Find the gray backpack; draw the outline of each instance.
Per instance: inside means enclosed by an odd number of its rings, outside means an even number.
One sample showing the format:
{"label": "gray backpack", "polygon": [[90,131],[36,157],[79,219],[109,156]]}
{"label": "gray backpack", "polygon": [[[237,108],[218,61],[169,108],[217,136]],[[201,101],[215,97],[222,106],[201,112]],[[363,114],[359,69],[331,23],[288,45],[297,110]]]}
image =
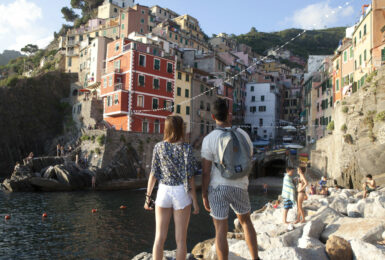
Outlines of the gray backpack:
{"label": "gray backpack", "polygon": [[222,131],[222,133],[219,138],[218,149],[218,154],[219,162],[213,162],[217,169],[218,168],[221,173],[222,177],[234,180],[249,175],[252,167],[252,159],[250,147],[244,135],[237,130],[237,128],[226,129],[224,128],[217,128],[217,130]]}

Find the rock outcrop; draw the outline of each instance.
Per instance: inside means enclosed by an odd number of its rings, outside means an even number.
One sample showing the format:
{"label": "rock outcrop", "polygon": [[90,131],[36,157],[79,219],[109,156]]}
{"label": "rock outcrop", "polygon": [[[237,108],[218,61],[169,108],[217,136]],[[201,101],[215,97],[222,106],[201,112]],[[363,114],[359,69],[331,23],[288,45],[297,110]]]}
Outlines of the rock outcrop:
{"label": "rock outcrop", "polygon": [[[385,197],[384,188],[370,194],[369,199],[360,198],[358,190],[350,190],[330,189],[331,195],[327,197],[318,195],[309,196],[309,200],[304,201],[304,208],[307,216],[305,224],[294,224],[294,230],[288,230],[288,226],[282,223],[283,207],[282,203],[275,209],[272,204],[268,203],[263,211],[256,211],[251,214],[252,222],[256,230],[260,258],[266,260],[288,259],[299,260],[358,259],[385,259],[385,246],[381,246],[376,243],[382,240],[385,235],[385,216],[381,213],[385,206],[384,202]],[[249,251],[245,240],[241,233],[228,233],[229,260],[250,259]],[[191,254],[197,259],[214,260],[216,256],[214,240],[210,239],[196,245]],[[364,203],[361,215],[348,216],[350,211],[350,204],[359,204]],[[289,211],[289,221],[294,221],[296,209]],[[241,231],[239,222],[235,220],[235,231]],[[379,214],[372,218],[374,210]],[[341,200],[349,202],[340,204]],[[133,258],[137,259],[148,259],[146,258]],[[138,256],[149,254],[143,253]]]}

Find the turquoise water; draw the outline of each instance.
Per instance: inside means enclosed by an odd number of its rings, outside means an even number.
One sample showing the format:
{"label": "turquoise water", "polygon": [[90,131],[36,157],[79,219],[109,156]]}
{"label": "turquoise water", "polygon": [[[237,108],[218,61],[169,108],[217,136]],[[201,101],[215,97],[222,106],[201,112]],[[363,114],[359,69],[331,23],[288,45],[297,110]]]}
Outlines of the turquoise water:
{"label": "turquoise water", "polygon": [[[129,259],[141,252],[146,251],[150,253],[154,237],[154,227],[155,221],[153,212],[147,212],[143,210],[144,196],[144,191],[118,191],[116,192],[82,192],[60,193],[0,193],[0,259],[110,259],[114,258]],[[208,213],[204,211],[201,201],[201,213],[197,216],[192,216],[189,228],[188,241],[188,248],[189,252],[198,242],[214,237],[214,228]],[[259,209],[268,201],[276,198],[279,192],[272,192],[266,196],[259,190],[250,190],[250,197],[253,210]],[[165,250],[171,250],[175,249],[173,224],[171,224]],[[230,226],[229,230],[233,230],[233,220],[236,216],[232,215],[229,221]],[[3,220],[6,214],[12,215],[10,220]],[[43,220],[41,216],[44,211],[49,216]],[[128,206],[125,210],[118,209],[122,205]],[[99,210],[94,214],[90,213],[93,208]]]}

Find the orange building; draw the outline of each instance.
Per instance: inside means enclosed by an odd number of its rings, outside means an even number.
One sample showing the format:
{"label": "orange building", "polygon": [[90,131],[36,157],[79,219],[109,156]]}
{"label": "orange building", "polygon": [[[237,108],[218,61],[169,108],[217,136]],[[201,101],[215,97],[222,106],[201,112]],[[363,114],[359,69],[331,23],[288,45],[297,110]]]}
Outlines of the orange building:
{"label": "orange building", "polygon": [[341,70],[342,58],[341,53],[337,51],[335,55],[332,59],[333,69],[333,99],[334,103],[341,100],[342,98],[342,84],[341,86],[342,80],[342,74]]}
{"label": "orange building", "polygon": [[353,90],[352,90],[354,79],[354,53],[352,43],[352,39],[346,37],[343,41],[343,45],[341,46],[339,50],[341,54],[341,87],[342,91],[341,96],[343,98],[346,96],[351,94]]}
{"label": "orange building", "polygon": [[103,116],[104,120],[119,130],[150,133],[162,133],[163,131],[165,118],[172,113],[175,78],[175,57],[166,57],[164,52],[159,46],[141,43],[126,39],[119,39],[108,44],[107,48],[106,73],[102,78],[101,91],[101,95],[104,99],[104,109]]}
{"label": "orange building", "polygon": [[372,2],[373,22],[373,31],[372,29],[373,37],[372,35],[373,43],[372,53],[373,67],[376,69],[384,64],[385,64],[385,0],[375,0]]}
{"label": "orange building", "polygon": [[147,6],[143,6],[138,4],[131,8],[123,9],[120,15],[120,38],[127,38],[130,33],[135,32],[143,34],[147,34],[150,30],[149,29],[149,9]]}

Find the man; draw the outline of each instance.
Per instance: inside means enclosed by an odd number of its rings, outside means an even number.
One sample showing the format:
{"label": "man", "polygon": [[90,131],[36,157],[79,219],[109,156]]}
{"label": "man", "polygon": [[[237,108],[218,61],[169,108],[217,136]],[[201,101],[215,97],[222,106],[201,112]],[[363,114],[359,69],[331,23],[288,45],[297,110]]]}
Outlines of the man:
{"label": "man", "polygon": [[[296,203],[295,192],[295,186],[293,182],[294,167],[287,167],[286,169],[286,173],[283,180],[282,196],[284,205],[283,221],[285,224],[289,224],[289,222],[287,222],[287,215],[289,210],[293,208],[293,204]],[[291,226],[288,228],[291,229]]]}
{"label": "man", "polygon": [[369,175],[366,175],[366,179],[367,179],[363,185],[364,193],[364,198],[366,198],[369,194],[370,192],[375,191],[376,187],[376,183],[371,174],[367,174]]}
{"label": "man", "polygon": [[[202,196],[205,209],[211,213],[216,231],[216,236],[215,240],[217,256],[219,260],[228,259],[229,250],[227,241],[228,223],[228,215],[230,206],[235,212],[244,231],[245,237],[252,259],[259,259],[258,255],[257,238],[255,231],[250,218],[250,213],[251,209],[248,192],[248,175],[237,179],[228,179],[223,177],[220,171],[214,164],[219,161],[218,147],[223,130],[214,130],[204,138],[201,151],[203,172],[202,181]],[[230,129],[231,127],[228,116],[229,112],[226,100],[218,98],[214,103],[212,114],[212,118],[216,121],[217,127],[222,128]],[[251,157],[253,150],[252,142],[246,132],[241,129],[237,129],[245,138],[250,148]]]}

